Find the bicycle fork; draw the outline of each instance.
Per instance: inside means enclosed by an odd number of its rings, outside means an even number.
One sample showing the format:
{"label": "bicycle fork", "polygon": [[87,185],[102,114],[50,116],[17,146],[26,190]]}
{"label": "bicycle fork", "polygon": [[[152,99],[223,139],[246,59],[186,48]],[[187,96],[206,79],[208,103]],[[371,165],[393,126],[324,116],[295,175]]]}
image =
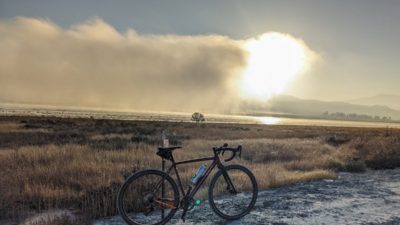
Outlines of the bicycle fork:
{"label": "bicycle fork", "polygon": [[227,172],[227,171],[224,166],[222,166],[218,169],[220,169],[224,178],[227,183],[227,188],[231,194],[235,194],[237,193],[236,189],[233,184],[232,181],[229,176]]}

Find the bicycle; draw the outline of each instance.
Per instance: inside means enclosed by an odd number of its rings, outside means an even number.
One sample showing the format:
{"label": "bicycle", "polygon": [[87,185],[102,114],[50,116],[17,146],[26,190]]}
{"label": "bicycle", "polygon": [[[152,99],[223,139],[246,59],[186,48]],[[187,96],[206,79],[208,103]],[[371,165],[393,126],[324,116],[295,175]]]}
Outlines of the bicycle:
{"label": "bicycle", "polygon": [[[239,165],[223,165],[220,158],[226,151],[230,151],[231,155],[225,162],[231,161],[237,156],[241,156],[242,148],[240,145],[236,148],[228,148],[227,143],[220,147],[213,147],[214,156],[210,157],[175,162],[172,152],[177,149],[182,148],[178,146],[165,148],[159,147],[157,154],[163,161],[163,171],[165,159],[171,161],[171,165],[166,172],[158,170],[144,170],[135,173],[128,178],[121,187],[118,193],[117,200],[117,207],[120,214],[124,221],[130,225],[149,224],[154,224],[159,225],[167,223],[174,215],[179,208],[183,209],[181,218],[184,222],[186,213],[194,207],[195,203],[194,196],[216,166],[218,170],[214,175],[208,188],[208,197],[209,203],[213,211],[219,216],[228,220],[235,220],[244,216],[250,212],[256,203],[258,192],[258,188],[256,179],[250,170],[243,166]],[[177,167],[179,165],[193,163],[202,161],[212,161],[211,165],[206,169],[202,168],[203,174],[199,175],[200,168],[192,180],[198,175],[196,182],[189,186],[185,193]],[[170,175],[171,170],[174,170],[179,186]],[[183,197],[179,198],[181,192]]]}

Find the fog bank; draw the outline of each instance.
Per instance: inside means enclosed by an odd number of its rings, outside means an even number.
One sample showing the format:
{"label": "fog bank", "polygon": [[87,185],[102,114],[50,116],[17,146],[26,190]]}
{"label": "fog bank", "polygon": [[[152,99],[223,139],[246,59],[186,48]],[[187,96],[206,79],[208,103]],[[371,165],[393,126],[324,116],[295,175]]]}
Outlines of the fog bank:
{"label": "fog bank", "polygon": [[170,110],[177,111],[200,110],[217,112],[233,107],[238,97],[236,83],[246,63],[246,52],[242,47],[243,42],[218,35],[198,36],[156,35],[140,35],[132,29],[121,34],[110,25],[98,18],[64,29],[47,20],[20,17],[13,20],[0,21],[0,102],[12,102],[72,106],[99,107],[118,109],[147,110]]}

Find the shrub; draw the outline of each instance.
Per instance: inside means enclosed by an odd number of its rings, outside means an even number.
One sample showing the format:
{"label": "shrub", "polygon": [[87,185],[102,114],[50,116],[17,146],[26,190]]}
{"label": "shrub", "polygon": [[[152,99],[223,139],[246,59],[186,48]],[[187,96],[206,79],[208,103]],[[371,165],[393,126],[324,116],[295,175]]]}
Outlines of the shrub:
{"label": "shrub", "polygon": [[345,164],[343,170],[349,172],[365,172],[367,167],[365,162],[361,160],[352,160],[346,163]]}

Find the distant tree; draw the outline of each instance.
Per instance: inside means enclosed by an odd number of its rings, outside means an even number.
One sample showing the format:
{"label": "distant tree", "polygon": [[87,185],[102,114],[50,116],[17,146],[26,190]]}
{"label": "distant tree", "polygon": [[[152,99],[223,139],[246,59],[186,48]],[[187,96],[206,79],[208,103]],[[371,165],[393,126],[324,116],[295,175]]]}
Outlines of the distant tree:
{"label": "distant tree", "polygon": [[196,122],[197,123],[205,121],[205,118],[203,114],[199,112],[196,112],[192,114],[191,120]]}

